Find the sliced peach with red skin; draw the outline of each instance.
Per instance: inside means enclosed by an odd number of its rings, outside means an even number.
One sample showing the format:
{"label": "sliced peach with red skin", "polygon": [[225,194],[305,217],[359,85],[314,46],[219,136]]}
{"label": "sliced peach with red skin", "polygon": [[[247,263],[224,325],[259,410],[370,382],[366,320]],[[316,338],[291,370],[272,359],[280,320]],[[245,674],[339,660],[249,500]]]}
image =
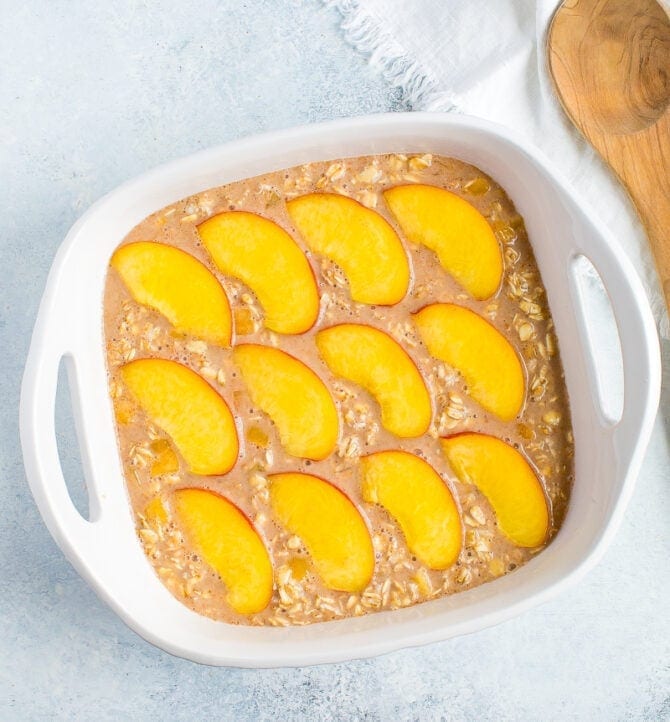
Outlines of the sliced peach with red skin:
{"label": "sliced peach with red skin", "polygon": [[111,260],[111,265],[119,274],[133,297],[138,303],[151,307],[166,317],[178,332],[197,336],[214,344],[229,346],[231,341],[232,323],[231,309],[226,294],[217,279],[201,262],[185,251],[165,244],[141,241],[124,245],[116,250]]}
{"label": "sliced peach with red skin", "polygon": [[519,547],[536,547],[542,545],[546,540],[549,528],[549,510],[544,490],[537,476],[528,462],[521,453],[508,444],[493,436],[476,433],[464,433],[441,439],[441,446],[452,468],[462,483],[473,484],[486,496],[496,515],[498,525],[505,535]]}
{"label": "sliced peach with red skin", "polygon": [[196,474],[207,475],[226,474],[233,466],[238,456],[238,439],[233,415],[225,401],[203,378],[188,368],[176,362],[163,359],[140,359],[124,365],[121,369],[123,381],[149,418],[170,436],[191,471]]}
{"label": "sliced peach with red skin", "polygon": [[454,304],[437,303],[428,306],[413,315],[413,320],[429,353],[458,370],[466,381],[469,395],[484,408],[506,421],[512,420],[520,412],[525,396],[525,381],[523,368],[516,352],[508,340],[489,322],[471,310]]}
{"label": "sliced peach with red skin", "polygon": [[311,250],[331,259],[341,267],[349,283],[350,294],[353,300],[361,303],[383,305],[391,305],[400,301],[407,292],[410,276],[409,263],[401,242],[391,225],[378,213],[343,195],[328,193],[314,193],[298,197],[287,202],[287,210],[296,227]]}
{"label": "sliced peach with red skin", "polygon": [[396,520],[403,532],[408,548],[428,568],[441,570],[450,567],[458,558],[462,544],[462,531],[458,507],[448,487],[432,466],[422,459],[405,451],[394,450],[378,452],[361,458],[362,479],[361,484],[363,498],[370,503],[379,503]]}
{"label": "sliced peach with red skin", "polygon": [[272,596],[273,582],[273,570],[268,552],[260,536],[248,518],[232,503],[219,494],[199,488],[184,488],[173,493],[173,508],[180,527],[199,555],[221,578],[227,589],[226,601],[237,613],[246,615],[260,612],[267,606]]}
{"label": "sliced peach with red skin", "polygon": [[339,431],[339,421],[336,406],[325,384],[312,370],[301,361],[279,349],[255,344],[243,344],[235,347],[233,357],[248,388],[253,404],[268,414],[276,426],[282,444],[287,451],[294,456],[317,460],[324,459],[334,450]]}
{"label": "sliced peach with red skin", "polygon": [[279,523],[302,540],[310,556],[313,567],[327,588],[349,592],[361,592],[369,583],[374,570],[374,553],[370,534],[359,511],[345,494],[329,482],[313,475],[301,473],[283,473],[270,476],[270,497],[272,510]]}
{"label": "sliced peach with red skin", "polygon": [[424,245],[436,253],[443,268],[467,291],[477,299],[485,299],[494,294],[500,285],[503,269],[503,260],[499,244],[491,227],[486,219],[472,204],[447,190],[435,186],[420,184],[396,186],[385,191],[383,197],[406,237],[413,243]]}
{"label": "sliced peach with red skin", "polygon": [[361,489],[364,499],[371,504],[380,504],[398,523],[403,532],[409,550],[424,564],[432,569],[447,569],[457,560],[461,550],[462,540],[461,520],[456,503],[448,487],[429,463],[405,451],[381,451],[361,458]]}
{"label": "sliced peach with red skin", "polygon": [[426,432],[430,424],[432,412],[429,393],[422,377],[413,361],[400,344],[383,331],[367,325],[357,324],[341,324],[318,332],[316,342],[319,353],[334,374],[350,380],[366,389],[376,400],[380,406],[382,423],[386,429],[400,437],[408,438],[420,436]]}
{"label": "sliced peach with red skin", "polygon": [[315,277],[304,253],[289,234],[276,223],[257,214],[241,211],[230,211],[213,216],[198,226],[198,232],[204,246],[221,272],[239,279],[253,291],[263,309],[267,328],[283,334],[300,334],[312,327],[319,313],[319,296]]}

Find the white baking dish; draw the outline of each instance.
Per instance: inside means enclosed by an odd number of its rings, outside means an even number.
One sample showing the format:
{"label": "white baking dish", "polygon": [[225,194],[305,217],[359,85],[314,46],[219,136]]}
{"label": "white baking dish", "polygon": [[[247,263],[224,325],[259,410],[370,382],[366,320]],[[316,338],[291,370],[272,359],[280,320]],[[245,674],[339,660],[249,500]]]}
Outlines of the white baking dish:
{"label": "white baking dish", "polygon": [[[24,376],[21,400],[21,436],[26,472],[35,500],[51,533],[73,566],[134,631],[166,651],[203,663],[255,667],[314,664],[370,656],[405,647],[441,640],[491,626],[542,602],[576,581],[598,561],[619,525],[643,457],[658,404],[660,381],[659,341],[643,289],[630,261],[539,154],[503,128],[463,116],[412,113],[362,117],[275,132],[231,143],[172,162],[123,185],[94,205],[72,228],[56,256],[41,303]],[[524,217],[549,298],[558,335],[571,404],[576,445],[576,480],[567,518],[555,540],[543,553],[514,573],[470,591],[406,609],[300,628],[258,628],[231,626],[195,614],[174,599],[153,572],[137,540],[116,446],[112,409],[108,396],[101,318],[104,279],[112,251],[130,229],[150,213],[181,198],[221,184],[310,161],[387,152],[432,152],[460,158],[481,167],[505,188]],[[598,364],[587,340],[583,303],[574,283],[574,262],[582,253],[592,261],[607,289],[620,335],[624,374],[624,411],[618,423],[608,420],[600,407],[595,389]],[[90,521],[81,518],[69,498],[59,460],[54,425],[54,407],[59,363],[64,356],[68,360],[73,400],[90,501]]]}

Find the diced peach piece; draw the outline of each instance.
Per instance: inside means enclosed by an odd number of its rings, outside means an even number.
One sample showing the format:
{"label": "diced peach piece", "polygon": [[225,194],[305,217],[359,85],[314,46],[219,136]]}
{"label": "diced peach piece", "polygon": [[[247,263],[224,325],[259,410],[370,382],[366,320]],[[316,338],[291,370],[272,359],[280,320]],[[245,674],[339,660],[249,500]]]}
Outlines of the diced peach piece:
{"label": "diced peach piece", "polygon": [[231,310],[225,292],[216,278],[203,264],[188,253],[171,246],[155,242],[136,242],[119,247],[112,257],[111,264],[118,272],[135,300],[156,310],[166,317],[178,332],[197,336],[212,343],[224,346],[230,346],[232,325]]}
{"label": "diced peach piece", "polygon": [[178,459],[174,451],[170,447],[160,454],[151,467],[151,476],[158,476],[176,472],[179,468],[179,464]]}
{"label": "diced peach piece", "polygon": [[431,185],[413,184],[394,187],[384,191],[385,200],[405,235],[411,242],[424,245],[436,253],[442,266],[467,291],[477,299],[485,299],[494,294],[500,285],[503,269],[503,262],[500,247],[492,229],[484,216],[471,203],[448,191]]}
{"label": "diced peach piece", "polygon": [[451,466],[462,483],[474,484],[486,496],[496,515],[498,526],[517,546],[536,547],[545,542],[549,526],[549,510],[543,487],[530,465],[519,451],[499,439],[489,435],[474,433],[464,433],[441,439],[442,448]]}
{"label": "diced peach piece", "polygon": [[402,243],[389,223],[378,213],[345,196],[328,193],[313,193],[287,201],[287,209],[298,230],[312,251],[330,258],[341,267],[348,280],[351,298],[360,303],[390,305],[398,302],[406,295],[410,276],[409,265]]}
{"label": "diced peach piece", "polygon": [[448,487],[430,464],[418,457],[405,451],[383,451],[361,458],[363,498],[370,503],[377,503],[384,507],[397,522],[403,531],[408,548],[423,564],[433,569],[446,569],[458,559],[462,543],[462,531],[458,508]]}
{"label": "diced peach piece", "polygon": [[316,321],[319,310],[319,296],[314,274],[303,252],[288,233],[275,223],[254,213],[239,211],[230,211],[213,216],[198,226],[198,232],[205,247],[222,273],[235,277],[247,285],[255,294],[265,313],[265,326],[274,331],[287,334],[299,334],[308,330]]}
{"label": "diced peach piece", "polygon": [[428,430],[432,413],[430,397],[422,377],[413,361],[400,345],[386,333],[370,326],[357,324],[342,324],[320,331],[316,337],[316,343],[320,354],[333,373],[357,383],[374,396],[380,407],[382,423],[386,429],[400,437],[408,438],[420,436]]}
{"label": "diced peach piece", "polygon": [[234,359],[248,388],[253,403],[266,413],[275,424],[282,444],[287,451],[294,456],[317,460],[323,459],[333,451],[338,437],[339,429],[338,413],[333,400],[323,381],[306,365],[294,357],[278,349],[255,344],[243,344],[234,348]]}
{"label": "diced peach piece", "polygon": [[525,397],[525,385],[524,372],[518,356],[509,341],[489,322],[474,312],[458,305],[437,303],[428,306],[413,315],[413,319],[430,354],[458,370],[466,381],[469,395],[484,408],[506,421],[513,419],[520,411]]}
{"label": "diced peach piece", "polygon": [[253,334],[258,328],[258,324],[254,318],[254,315],[250,308],[246,307],[236,308],[234,312],[234,318],[235,332],[237,337]]}
{"label": "diced peach piece", "polygon": [[289,561],[288,565],[291,571],[293,578],[299,581],[305,577],[309,570],[308,563],[307,559],[300,557],[294,557]]}
{"label": "diced peach piece", "polygon": [[179,363],[163,359],[140,359],[124,365],[121,370],[123,380],[149,418],[170,436],[192,472],[204,475],[217,475],[227,473],[235,463],[238,453],[238,440],[233,416],[223,398],[199,375]]}
{"label": "diced peach piece", "polygon": [[161,496],[157,494],[147,505],[144,512],[145,519],[151,523],[155,524],[166,525],[168,521],[168,515]]}
{"label": "diced peach piece", "polygon": [[374,554],[370,534],[360,513],[348,497],[333,485],[318,477],[301,473],[283,473],[270,476],[270,498],[273,512],[282,526],[300,538],[305,545],[315,570],[329,589],[351,592],[360,592],[368,585],[374,570]]}
{"label": "diced peach piece", "polygon": [[114,399],[114,411],[116,420],[118,424],[123,425],[129,424],[132,420],[135,413],[137,405],[129,399],[122,396],[118,398]]}
{"label": "diced peach piece", "polygon": [[246,437],[248,442],[262,448],[267,448],[269,445],[269,437],[262,429],[256,426],[250,426],[247,430]]}
{"label": "diced peach piece", "polygon": [[177,456],[166,439],[157,439],[150,444],[150,449],[156,456],[155,460],[152,465],[150,472],[152,476],[158,476],[178,471],[179,467],[179,462]]}
{"label": "diced peach piece", "polygon": [[270,601],[273,587],[273,574],[271,562],[263,541],[246,516],[232,503],[218,494],[203,489],[187,488],[174,492],[174,509],[179,523],[185,534],[204,561],[218,573],[227,589],[226,602],[239,614],[252,614],[262,611]]}

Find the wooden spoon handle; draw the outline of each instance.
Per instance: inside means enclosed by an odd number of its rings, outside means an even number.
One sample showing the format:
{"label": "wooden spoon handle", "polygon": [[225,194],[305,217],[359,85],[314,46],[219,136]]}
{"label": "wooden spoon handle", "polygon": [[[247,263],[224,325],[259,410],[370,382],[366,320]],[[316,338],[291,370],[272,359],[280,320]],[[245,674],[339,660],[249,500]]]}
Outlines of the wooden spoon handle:
{"label": "wooden spoon handle", "polygon": [[666,111],[656,123],[637,133],[628,135],[603,134],[595,145],[615,171],[629,192],[648,235],[668,308],[670,310],[670,109]]}
{"label": "wooden spoon handle", "polygon": [[664,7],[654,0],[564,0],[552,19],[548,41],[548,61],[560,100],[570,118],[615,171],[633,199],[650,241],[667,304],[670,310],[670,24]]}

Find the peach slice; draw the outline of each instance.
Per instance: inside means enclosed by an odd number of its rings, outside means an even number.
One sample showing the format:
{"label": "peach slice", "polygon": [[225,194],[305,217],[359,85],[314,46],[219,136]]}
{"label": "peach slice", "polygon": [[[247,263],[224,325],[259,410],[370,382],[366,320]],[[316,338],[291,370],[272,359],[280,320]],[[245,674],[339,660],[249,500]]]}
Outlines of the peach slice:
{"label": "peach slice", "polygon": [[198,226],[198,232],[205,247],[222,273],[235,277],[247,285],[255,294],[265,313],[265,326],[274,331],[287,334],[299,334],[308,330],[316,321],[319,310],[319,295],[313,272],[303,252],[288,233],[275,223],[254,213],[239,211],[230,211],[213,216]]}
{"label": "peach slice", "polygon": [[184,533],[205,562],[220,576],[227,589],[226,601],[237,613],[247,615],[262,611],[270,601],[273,587],[273,570],[265,545],[247,517],[232,503],[218,494],[203,489],[187,488],[174,492],[174,510]]}
{"label": "peach slice", "polygon": [[192,472],[204,475],[226,474],[236,462],[238,451],[238,440],[233,416],[223,398],[199,375],[179,363],[163,359],[140,359],[124,365],[121,370],[123,380],[149,418],[170,436]]}
{"label": "peach slice", "polygon": [[339,429],[338,413],[333,400],[326,386],[316,374],[302,362],[279,349],[253,344],[243,344],[234,348],[234,359],[248,388],[253,403],[265,412],[276,425],[282,444],[287,451],[294,456],[317,460],[323,459],[333,451],[338,437]]}
{"label": "peach slice", "polygon": [[488,435],[475,433],[465,433],[441,439],[441,446],[451,466],[461,482],[473,484],[486,496],[496,515],[498,525],[505,535],[520,547],[537,547],[545,542],[549,526],[549,511],[546,497],[542,485],[528,462],[517,450],[499,439]]}
{"label": "peach slice", "polygon": [[420,436],[426,432],[430,424],[432,412],[429,393],[416,365],[400,345],[386,333],[370,326],[357,324],[342,324],[319,331],[316,337],[316,344],[320,354],[333,373],[357,383],[374,396],[380,406],[382,423],[386,429],[400,437],[407,438]]}
{"label": "peach slice", "polygon": [[442,266],[466,290],[477,299],[484,299],[494,294],[500,285],[503,268],[503,262],[500,247],[492,229],[484,216],[471,204],[449,191],[430,185],[413,184],[394,187],[384,191],[385,200],[407,238],[415,243],[424,245],[436,253]]}
{"label": "peach slice", "polygon": [[469,395],[484,408],[506,421],[513,419],[520,411],[525,398],[525,381],[522,365],[514,349],[506,338],[486,320],[472,311],[458,305],[437,303],[428,306],[413,315],[413,319],[430,354],[442,360],[459,371],[467,383]]}
{"label": "peach slice", "polygon": [[370,534],[360,513],[348,497],[333,485],[318,477],[301,473],[282,473],[270,475],[270,496],[272,509],[279,522],[292,533],[301,538],[311,558],[312,564],[325,585],[330,589],[351,592],[360,592],[368,585],[374,570],[374,553]]}
{"label": "peach slice", "polygon": [[351,297],[355,301],[368,304],[391,305],[400,301],[407,292],[410,275],[409,264],[402,244],[395,231],[383,217],[352,199],[338,194],[322,193],[313,193],[287,201],[287,211],[310,249],[333,260],[341,267],[348,280]]}
{"label": "peach slice", "polygon": [[404,451],[383,451],[361,458],[362,492],[365,501],[382,505],[401,527],[409,549],[422,563],[432,569],[446,569],[458,559],[462,543],[462,533],[459,512],[450,490],[430,464],[418,457]]}
{"label": "peach slice", "polygon": [[111,265],[119,274],[133,297],[138,303],[151,307],[166,317],[178,332],[196,336],[218,345],[229,346],[231,341],[232,320],[230,307],[224,290],[213,274],[199,261],[189,254],[175,247],[155,242],[135,242],[119,247],[111,258]]}

